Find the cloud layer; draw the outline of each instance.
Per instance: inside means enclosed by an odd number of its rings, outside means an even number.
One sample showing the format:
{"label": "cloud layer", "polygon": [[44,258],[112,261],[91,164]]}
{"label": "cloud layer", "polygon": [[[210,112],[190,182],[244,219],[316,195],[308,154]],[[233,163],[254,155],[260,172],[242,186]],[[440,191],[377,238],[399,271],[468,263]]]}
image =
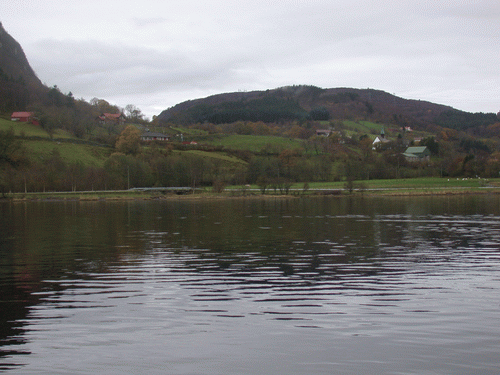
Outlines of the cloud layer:
{"label": "cloud layer", "polygon": [[403,97],[433,101],[469,111],[497,112],[500,108],[500,70],[498,64],[500,53],[500,2],[485,0],[480,2],[424,1],[355,0],[351,2],[326,0],[306,1],[202,1],[188,0],[168,2],[147,0],[140,3],[114,0],[104,2],[90,1],[81,2],[13,0],[0,6],[0,19],[8,32],[21,43],[32,66],[42,80],[49,85],[57,84],[64,92],[72,91],[75,96],[87,99],[98,96],[121,106],[133,103],[150,116],[182,101],[228,91],[264,89],[293,84],[311,84],[323,87],[368,87],[385,90]]}

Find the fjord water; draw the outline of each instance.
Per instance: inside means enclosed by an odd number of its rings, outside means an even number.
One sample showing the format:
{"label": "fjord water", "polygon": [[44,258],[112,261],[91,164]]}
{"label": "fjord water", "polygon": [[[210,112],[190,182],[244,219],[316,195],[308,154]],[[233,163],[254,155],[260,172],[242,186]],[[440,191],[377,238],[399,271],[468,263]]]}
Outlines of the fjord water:
{"label": "fjord water", "polygon": [[453,197],[248,199],[110,202],[40,202],[0,203],[0,371],[15,374],[464,374],[494,374],[500,369],[500,200],[495,195]]}

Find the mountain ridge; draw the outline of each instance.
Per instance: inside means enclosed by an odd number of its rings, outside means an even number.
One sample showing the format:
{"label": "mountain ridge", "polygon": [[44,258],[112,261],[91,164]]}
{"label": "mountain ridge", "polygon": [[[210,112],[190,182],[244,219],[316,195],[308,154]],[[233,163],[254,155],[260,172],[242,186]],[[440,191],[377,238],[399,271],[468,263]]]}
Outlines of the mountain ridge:
{"label": "mountain ridge", "polygon": [[[308,85],[294,85],[265,90],[230,92],[190,100],[179,103],[161,112],[157,117],[160,124],[218,123],[230,123],[238,121],[262,121],[268,123],[289,123],[305,120],[367,120],[389,125],[408,126],[424,129],[430,129],[435,126],[456,128],[460,130],[490,125],[498,121],[499,117],[495,114],[472,113],[458,110],[449,106],[433,103],[428,101],[402,98],[384,91],[370,88],[363,89],[346,87],[324,88]],[[0,112],[25,110],[29,106],[41,102],[56,104],[68,99],[55,87],[50,88],[42,83],[30,65],[21,45],[6,31],[0,21]]]}
{"label": "mountain ridge", "polygon": [[185,101],[161,112],[158,118],[160,122],[169,122],[180,123],[188,121],[200,122],[191,113],[203,107],[210,108],[215,113],[229,103],[236,108],[240,102],[240,107],[244,107],[243,102],[248,107],[249,102],[271,98],[282,100],[294,101],[305,113],[310,113],[313,109],[324,108],[328,113],[329,120],[341,120],[357,118],[361,118],[385,122],[396,122],[401,124],[407,122],[422,126],[434,124],[438,117],[449,111],[459,111],[451,107],[426,101],[411,99],[406,99],[393,95],[381,90],[369,89],[362,89],[343,87],[326,89],[313,86],[299,85],[301,86],[287,86],[274,89],[257,91],[223,93],[197,99]]}

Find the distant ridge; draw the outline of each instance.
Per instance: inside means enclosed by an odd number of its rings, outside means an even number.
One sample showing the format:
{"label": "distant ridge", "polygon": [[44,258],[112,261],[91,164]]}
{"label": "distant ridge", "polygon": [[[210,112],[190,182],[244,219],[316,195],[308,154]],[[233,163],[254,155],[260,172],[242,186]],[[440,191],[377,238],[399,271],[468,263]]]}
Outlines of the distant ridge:
{"label": "distant ridge", "polygon": [[183,102],[162,112],[158,117],[160,121],[177,123],[188,122],[201,122],[224,117],[216,115],[222,112],[228,113],[230,107],[233,114],[239,113],[243,114],[245,109],[249,110],[254,102],[253,109],[258,112],[261,108],[258,107],[259,103],[264,105],[272,101],[281,105],[288,103],[289,109],[299,117],[301,113],[306,115],[315,109],[320,108],[327,111],[330,120],[361,119],[367,119],[376,121],[402,123],[408,122],[414,125],[428,125],[433,123],[444,113],[455,110],[451,107],[424,101],[404,99],[380,90],[347,88],[335,88],[325,89],[313,86],[303,86],[287,86],[270,90],[260,91],[225,93]]}

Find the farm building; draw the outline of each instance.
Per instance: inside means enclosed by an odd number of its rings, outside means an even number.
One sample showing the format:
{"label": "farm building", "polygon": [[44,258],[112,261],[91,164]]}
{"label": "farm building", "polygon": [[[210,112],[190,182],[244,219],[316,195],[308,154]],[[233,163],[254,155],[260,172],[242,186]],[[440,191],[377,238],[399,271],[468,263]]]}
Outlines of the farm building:
{"label": "farm building", "polygon": [[169,137],[166,135],[161,133],[151,132],[146,132],[141,135],[141,140],[144,141],[169,141]]}
{"label": "farm building", "polygon": [[13,112],[11,116],[11,120],[13,121],[26,122],[32,122],[34,114],[33,112]]}
{"label": "farm building", "polygon": [[420,147],[408,147],[406,151],[403,154],[405,157],[407,161],[412,162],[425,161],[429,161],[430,159],[431,152],[429,150],[426,146],[422,146]]}
{"label": "farm building", "polygon": [[122,124],[125,122],[125,118],[123,114],[121,113],[103,113],[99,116],[98,116],[97,120],[103,124]]}
{"label": "farm building", "polygon": [[331,135],[332,131],[333,130],[325,129],[318,129],[320,130],[316,130],[316,135],[319,136],[325,136],[327,137]]}

